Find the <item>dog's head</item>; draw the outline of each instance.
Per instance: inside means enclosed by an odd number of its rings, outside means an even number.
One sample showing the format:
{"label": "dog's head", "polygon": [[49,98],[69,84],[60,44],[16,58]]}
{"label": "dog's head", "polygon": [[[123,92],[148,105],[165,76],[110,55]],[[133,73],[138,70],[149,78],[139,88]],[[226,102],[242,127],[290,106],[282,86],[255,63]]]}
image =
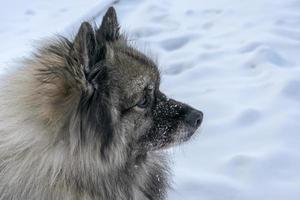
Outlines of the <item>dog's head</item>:
{"label": "dog's head", "polygon": [[[147,152],[169,147],[170,146],[188,140],[202,123],[203,113],[183,103],[170,99],[159,90],[160,75],[156,64],[149,58],[128,44],[126,38],[120,33],[115,10],[110,7],[103,18],[101,26],[95,30],[88,22],[82,23],[74,41],[66,41],[59,45],[48,47],[47,54],[56,59],[60,56],[64,58],[64,68],[50,68],[46,70],[42,69],[43,80],[50,81],[49,74],[57,74],[63,77],[63,85],[64,91],[65,99],[75,99],[69,97],[76,88],[75,94],[78,98],[76,106],[69,109],[75,112],[67,116],[73,116],[69,122],[70,142],[76,145],[85,145],[94,150],[99,149],[103,154],[112,146],[119,150],[121,145],[134,149],[142,149]],[[63,101],[59,110],[63,111],[67,107]],[[60,101],[54,99],[55,107]],[[69,49],[63,53],[62,49]],[[56,65],[50,62],[51,66]]]}
{"label": "dog's head", "polygon": [[[82,64],[84,66],[86,78],[90,87],[89,94],[85,94],[82,98],[83,102],[93,102],[88,104],[89,108],[83,108],[90,111],[91,116],[88,123],[97,123],[105,129],[100,131],[106,136],[102,139],[104,144],[108,144],[116,127],[124,134],[128,137],[132,137],[130,140],[135,142],[134,146],[145,148],[148,150],[155,150],[169,146],[189,139],[200,125],[202,121],[203,113],[183,103],[170,99],[159,90],[160,80],[159,72],[155,63],[146,56],[127,44],[126,40],[120,33],[115,10],[110,7],[103,19],[101,26],[95,33],[91,26],[87,23],[83,23],[75,40],[74,45],[77,51]],[[97,119],[103,119],[100,123]]]}

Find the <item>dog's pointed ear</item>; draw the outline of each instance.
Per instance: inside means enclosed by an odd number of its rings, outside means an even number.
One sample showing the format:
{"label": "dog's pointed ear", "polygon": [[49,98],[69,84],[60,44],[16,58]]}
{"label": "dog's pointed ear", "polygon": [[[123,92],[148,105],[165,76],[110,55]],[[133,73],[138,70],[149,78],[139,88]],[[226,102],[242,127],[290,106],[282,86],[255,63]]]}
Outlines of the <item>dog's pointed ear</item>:
{"label": "dog's pointed ear", "polygon": [[81,25],[77,34],[74,41],[73,48],[79,59],[81,65],[82,64],[86,70],[89,66],[94,54],[95,54],[96,44],[95,36],[94,31],[91,25],[87,22],[83,22]]}
{"label": "dog's pointed ear", "polygon": [[108,41],[110,42],[118,40],[120,37],[119,29],[120,29],[117,18],[117,15],[115,9],[112,7],[110,7],[107,11],[102,20],[102,23],[100,27],[97,31],[96,36],[98,42]]}

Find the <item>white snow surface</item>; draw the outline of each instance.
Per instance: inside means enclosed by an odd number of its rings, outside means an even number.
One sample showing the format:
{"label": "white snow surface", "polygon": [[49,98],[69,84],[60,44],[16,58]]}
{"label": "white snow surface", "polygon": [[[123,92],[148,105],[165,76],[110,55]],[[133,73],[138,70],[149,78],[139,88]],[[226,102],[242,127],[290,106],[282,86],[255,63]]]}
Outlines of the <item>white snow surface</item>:
{"label": "white snow surface", "polygon": [[[300,0],[184,0],[121,0],[115,5],[122,29],[136,45],[157,58],[162,74],[162,90],[170,96],[190,104],[203,111],[205,116],[202,127],[191,142],[171,150],[173,174],[173,188],[169,193],[169,200],[300,200]],[[75,34],[79,23],[85,19],[91,19],[113,2],[106,0],[61,0],[41,1],[35,0],[19,1],[15,0],[1,1],[0,16],[0,68],[7,68],[15,58],[30,54],[32,41],[58,33],[68,35]],[[100,23],[101,16],[95,19],[95,23]]]}

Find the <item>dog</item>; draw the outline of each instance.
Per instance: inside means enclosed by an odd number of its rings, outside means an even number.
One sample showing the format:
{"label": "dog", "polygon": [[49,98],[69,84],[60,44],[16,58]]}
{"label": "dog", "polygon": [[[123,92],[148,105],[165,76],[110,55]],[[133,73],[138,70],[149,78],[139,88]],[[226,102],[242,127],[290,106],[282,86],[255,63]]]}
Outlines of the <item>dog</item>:
{"label": "dog", "polygon": [[61,36],[45,41],[30,58],[24,59],[21,67],[7,74],[1,82],[0,101],[0,200],[140,200],[166,200],[169,176],[168,161],[164,149],[188,140],[202,123],[203,113],[183,103],[170,99],[159,90],[160,76],[156,63],[132,46],[120,31],[115,9],[111,6],[105,14],[99,27],[93,27],[87,22],[82,23],[76,36],[72,40]]}

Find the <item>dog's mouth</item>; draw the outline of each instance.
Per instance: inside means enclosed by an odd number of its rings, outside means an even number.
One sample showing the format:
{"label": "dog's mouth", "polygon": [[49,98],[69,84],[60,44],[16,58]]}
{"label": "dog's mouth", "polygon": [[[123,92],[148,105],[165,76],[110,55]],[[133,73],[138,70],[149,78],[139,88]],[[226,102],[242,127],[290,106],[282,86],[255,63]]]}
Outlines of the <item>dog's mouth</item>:
{"label": "dog's mouth", "polygon": [[190,130],[192,129],[188,130],[185,136],[183,137],[182,142],[186,142],[187,141],[194,135],[196,135],[194,134],[198,131],[196,130]]}
{"label": "dog's mouth", "polygon": [[181,143],[186,142],[192,138],[197,132],[197,131],[201,124],[203,119],[203,115],[202,113],[201,121],[197,122],[197,125],[195,126],[190,126],[188,123],[186,126],[186,124],[180,127],[178,133],[176,133],[174,137],[174,141],[176,144],[180,144]]}
{"label": "dog's mouth", "polygon": [[165,140],[165,143],[161,143],[158,149],[155,150],[162,150],[177,146],[190,140],[198,131],[197,131],[200,126],[201,126],[203,119],[203,114],[201,111],[201,117],[199,117],[198,121],[194,123],[192,127],[190,123],[188,123],[184,122],[179,125],[174,133],[169,139]]}

